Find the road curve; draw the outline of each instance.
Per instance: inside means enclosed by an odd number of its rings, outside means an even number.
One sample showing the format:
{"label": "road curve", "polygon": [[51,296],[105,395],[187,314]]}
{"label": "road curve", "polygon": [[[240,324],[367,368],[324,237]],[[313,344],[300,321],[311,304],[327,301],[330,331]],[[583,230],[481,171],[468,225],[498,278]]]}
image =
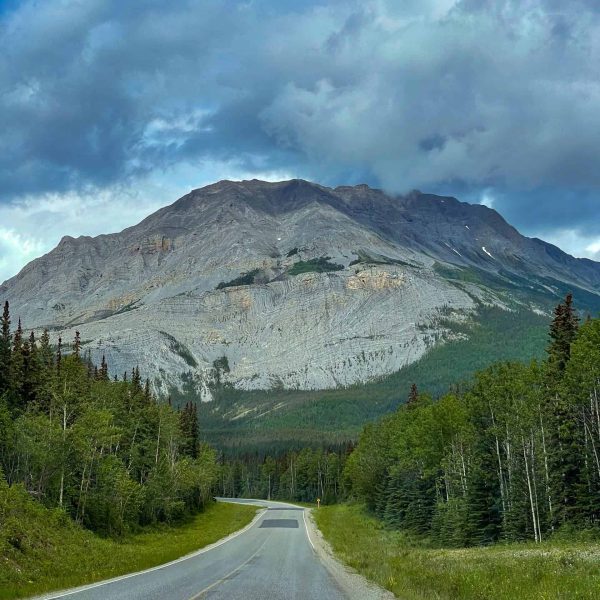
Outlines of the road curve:
{"label": "road curve", "polygon": [[348,598],[321,562],[315,552],[306,527],[304,509],[290,504],[257,500],[219,499],[262,506],[266,508],[249,528],[201,554],[192,555],[157,568],[86,586],[43,596],[44,600],[67,598],[71,600],[251,600],[309,600],[314,599],[340,600]]}

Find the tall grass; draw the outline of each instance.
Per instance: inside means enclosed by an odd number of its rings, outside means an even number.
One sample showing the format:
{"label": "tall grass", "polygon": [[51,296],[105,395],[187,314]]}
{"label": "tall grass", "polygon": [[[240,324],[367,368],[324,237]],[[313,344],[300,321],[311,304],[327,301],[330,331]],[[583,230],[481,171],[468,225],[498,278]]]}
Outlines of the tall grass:
{"label": "tall grass", "polygon": [[404,600],[439,600],[454,599],[477,600],[561,600],[583,599],[596,600],[600,597],[600,543],[562,539],[539,544],[508,544],[481,548],[453,549],[428,548],[423,542],[397,532],[385,530],[377,520],[365,514],[362,507],[354,505],[336,505],[323,507],[315,511],[316,522],[338,556],[350,566]]}
{"label": "tall grass", "polygon": [[[40,506],[27,511],[28,521],[18,526],[14,524],[5,539],[0,540],[0,599],[5,600],[25,597],[44,592],[85,584],[152,567],[175,559],[214,542],[246,525],[255,515],[257,508],[243,505],[216,503],[209,506],[204,512],[177,526],[161,526],[117,540],[102,538],[73,524],[68,517],[56,511],[50,511]],[[15,529],[19,529],[19,542],[16,548],[12,542]]]}

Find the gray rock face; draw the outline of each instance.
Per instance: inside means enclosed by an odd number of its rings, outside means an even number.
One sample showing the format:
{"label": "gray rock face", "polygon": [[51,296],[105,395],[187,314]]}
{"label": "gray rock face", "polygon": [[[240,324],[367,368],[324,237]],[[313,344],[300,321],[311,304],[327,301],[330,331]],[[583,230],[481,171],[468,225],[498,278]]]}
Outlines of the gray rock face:
{"label": "gray rock face", "polygon": [[534,281],[552,291],[553,282],[562,282],[600,294],[600,263],[574,258],[541,241],[523,237],[492,209],[416,192],[396,198],[365,186],[328,188],[298,180],[274,183],[224,181],[195,191],[120,233],[95,237],[64,238],[53,251],[29,264],[16,276],[0,286],[0,299],[8,298],[14,316],[21,316],[27,327],[51,327],[54,336],[70,339],[77,328],[97,361],[104,352],[112,371],[120,374],[138,364],[159,391],[192,384],[205,401],[211,399],[210,387],[217,377],[245,389],[279,386],[311,389],[346,385],[393,372],[420,357],[427,349],[454,336],[451,325],[473,316],[478,302],[509,308],[510,296],[477,280],[443,275],[450,269],[489,274],[499,281]]}

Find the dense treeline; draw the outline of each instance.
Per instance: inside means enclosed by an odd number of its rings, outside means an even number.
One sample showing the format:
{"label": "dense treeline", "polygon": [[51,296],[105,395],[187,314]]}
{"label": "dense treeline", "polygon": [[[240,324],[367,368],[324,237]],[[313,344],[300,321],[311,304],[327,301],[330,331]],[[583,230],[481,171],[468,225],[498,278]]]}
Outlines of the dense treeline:
{"label": "dense treeline", "polygon": [[365,428],[356,448],[347,461],[345,473],[353,494],[390,526],[427,535],[444,544],[458,546],[492,543],[501,540],[542,540],[560,528],[584,528],[597,526],[600,514],[600,319],[588,319],[581,327],[569,296],[556,308],[545,360],[527,365],[519,363],[497,363],[479,373],[466,391],[449,393],[435,401],[413,388],[409,401],[395,413]]}
{"label": "dense treeline", "polygon": [[110,381],[105,360],[97,369],[88,357],[82,356],[80,338],[78,333],[71,348],[51,347],[47,331],[37,341],[33,332],[26,337],[20,322],[13,333],[11,329],[9,306],[5,303],[1,321],[0,344],[0,483],[5,478],[8,485],[21,485],[32,496],[48,507],[61,507],[78,522],[94,530],[117,535],[130,527],[177,519],[186,513],[200,509],[211,497],[213,487],[220,477],[214,450],[198,442],[198,429],[195,406],[189,403],[182,412],[177,412],[167,403],[158,403],[151,393],[148,381],[144,386],[137,368],[121,381]]}
{"label": "dense treeline", "polygon": [[292,501],[313,502],[318,498],[325,504],[330,504],[344,499],[343,471],[348,454],[352,448],[351,444],[337,449],[305,448],[297,452],[287,452],[276,456],[256,454],[228,460],[222,465],[220,480],[217,490],[220,495],[228,497],[239,497],[277,499]]}

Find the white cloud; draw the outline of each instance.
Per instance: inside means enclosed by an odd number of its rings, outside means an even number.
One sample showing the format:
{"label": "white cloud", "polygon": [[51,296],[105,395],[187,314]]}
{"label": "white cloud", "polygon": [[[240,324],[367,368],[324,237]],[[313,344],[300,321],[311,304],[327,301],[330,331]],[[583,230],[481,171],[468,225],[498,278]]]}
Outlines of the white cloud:
{"label": "white cloud", "polygon": [[[597,255],[588,248],[600,235],[598,219],[600,116],[600,17],[595,0],[527,0],[364,0],[294,3],[175,0],[168,2],[130,3],[113,0],[23,0],[0,19],[0,226],[13,237],[0,245],[0,279],[13,274],[34,251],[48,251],[63,235],[93,234],[121,229],[194,187],[226,177],[287,178],[289,171],[326,184],[365,181],[397,193],[413,188],[462,195],[496,208],[526,233],[539,230],[577,255]],[[567,191],[582,190],[581,198]]]}
{"label": "white cloud", "polygon": [[24,264],[43,253],[44,249],[44,244],[42,240],[19,233],[12,229],[8,229],[4,227],[0,227],[0,280],[4,279],[1,275],[14,273],[15,269],[19,268]]}
{"label": "white cloud", "polygon": [[587,256],[596,260],[600,260],[600,239],[597,240],[587,245],[585,249]]}
{"label": "white cloud", "polygon": [[576,257],[582,257],[598,260],[600,259],[600,239],[596,236],[584,234],[581,230],[569,228],[570,229],[562,229],[546,230],[531,234],[557,246],[564,251]]}
{"label": "white cloud", "polygon": [[494,207],[495,199],[491,194],[490,192],[486,190],[482,194],[480,198],[479,203],[488,207],[488,208],[492,208]]}

